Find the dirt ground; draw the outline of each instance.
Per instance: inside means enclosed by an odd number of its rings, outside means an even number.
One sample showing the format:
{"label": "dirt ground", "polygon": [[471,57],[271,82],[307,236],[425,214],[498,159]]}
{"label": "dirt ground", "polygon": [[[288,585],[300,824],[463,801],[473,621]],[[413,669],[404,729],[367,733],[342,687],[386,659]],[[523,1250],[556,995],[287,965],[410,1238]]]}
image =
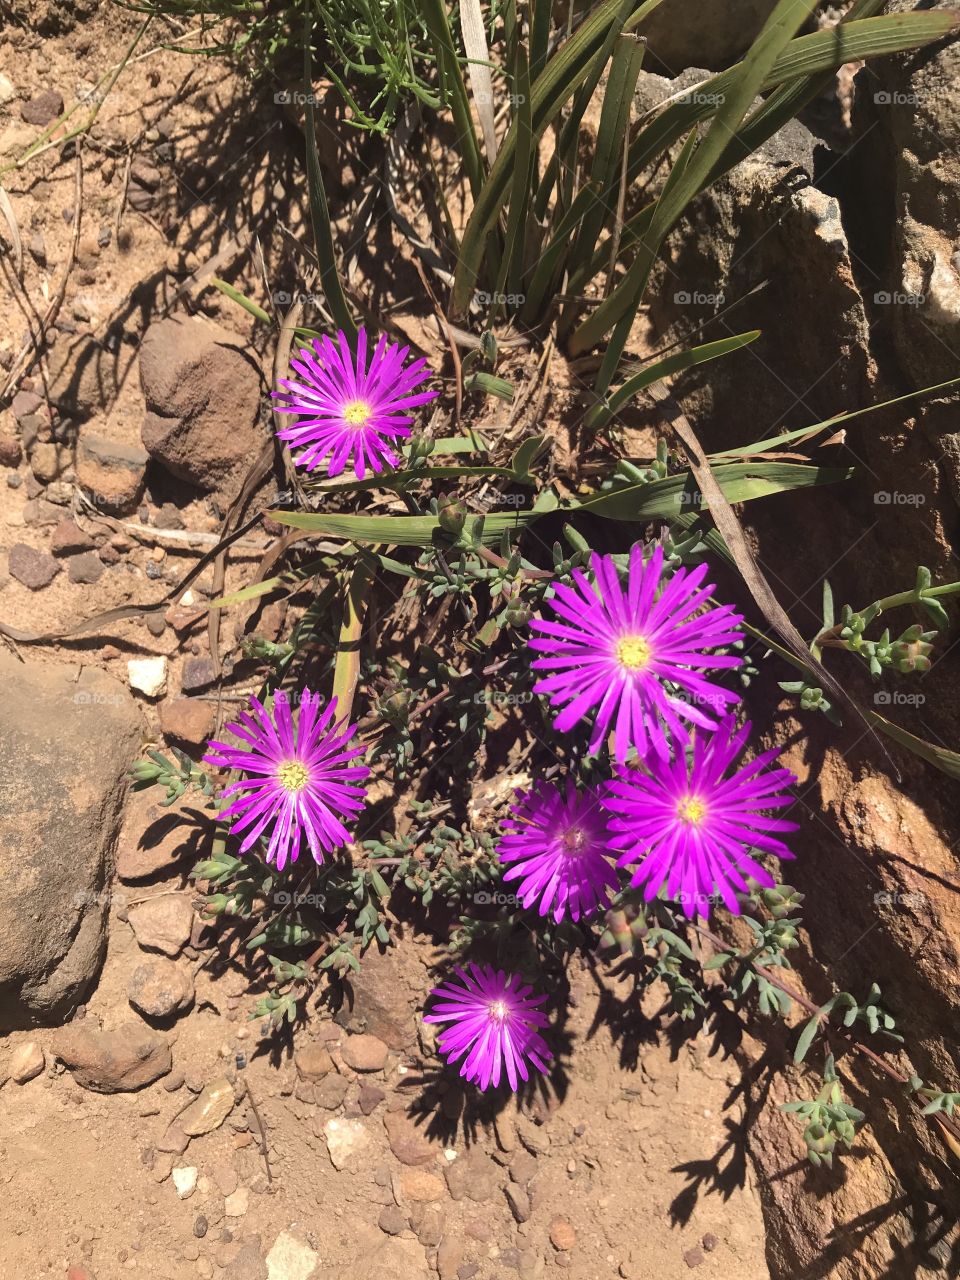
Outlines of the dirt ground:
{"label": "dirt ground", "polygon": [[[371,1025],[315,1012],[292,1044],[261,1037],[241,971],[200,937],[186,953],[197,983],[194,1006],[164,1033],[173,1046],[174,1070],[140,1092],[101,1094],[84,1089],[52,1057],[50,1029],[11,1035],[0,1062],[31,1040],[45,1051],[45,1067],[34,1079],[0,1087],[0,1172],[7,1209],[0,1219],[0,1274],[5,1280],[223,1277],[280,1280],[355,1276],[536,1277],[556,1269],[583,1280],[679,1277],[694,1269],[705,1279],[759,1280],[767,1275],[760,1207],[740,1136],[739,1067],[706,1037],[682,1039],[649,1007],[640,1042],[626,1013],[630,983],[576,971],[565,1055],[577,1053],[564,1093],[530,1097],[518,1117],[476,1115],[453,1081],[425,1081],[422,1046],[399,1030],[383,1066],[360,1074],[343,1060],[346,1043]],[[26,457],[7,465],[0,491],[0,553],[20,542],[45,553],[58,523],[69,514],[108,537],[115,552],[96,581],[76,581],[64,570],[38,591],[0,569],[0,617],[24,631],[57,631],[101,609],[160,600],[212,539],[224,511],[216,496],[199,497],[149,472],[139,512],[116,517],[72,508],[76,441],[68,418],[49,417],[44,377],[17,375],[26,336],[63,290],[45,361],[48,380],[70,347],[92,334],[99,346],[94,385],[85,384],[84,427],[137,447],[143,408],[137,373],[138,347],[151,321],[184,308],[210,315],[250,339],[250,317],[202,283],[214,271],[253,291],[262,288],[259,248],[274,288],[295,292],[306,269],[296,245],[304,235],[303,201],[279,110],[220,62],[185,58],[159,47],[161,31],[149,30],[116,83],[77,158],[56,148],[2,177],[23,240],[23,281],[6,272],[7,302],[0,310],[0,379],[37,398],[40,440],[55,445],[57,478],[38,481]],[[44,39],[11,23],[0,39],[0,166],[17,158],[41,128],[24,120],[23,106],[46,92],[61,94],[68,110],[120,62],[138,26],[136,16],[106,5],[77,27]],[[178,690],[184,661],[210,653],[204,626],[152,630],[131,620],[68,650],[126,680],[129,657],[167,655],[170,693]],[[131,901],[185,886],[176,871],[141,890],[121,886],[113,901],[107,962],[82,1016],[111,1029],[131,1019],[126,986],[142,955],[125,916]],[[171,1124],[204,1086],[226,1075],[239,1099],[226,1120],[179,1151],[162,1151]],[[431,946],[409,938],[398,974],[370,962],[409,1032],[430,980]],[[329,1048],[333,1066],[313,1079],[294,1063],[309,1045]],[[254,537],[232,555],[229,583],[239,583],[264,546]],[[329,1141],[344,1125],[356,1149],[335,1168]],[[160,702],[140,699],[149,735],[158,738]],[[0,410],[0,436],[14,437],[13,408]],[[157,522],[167,503],[178,518]]]}

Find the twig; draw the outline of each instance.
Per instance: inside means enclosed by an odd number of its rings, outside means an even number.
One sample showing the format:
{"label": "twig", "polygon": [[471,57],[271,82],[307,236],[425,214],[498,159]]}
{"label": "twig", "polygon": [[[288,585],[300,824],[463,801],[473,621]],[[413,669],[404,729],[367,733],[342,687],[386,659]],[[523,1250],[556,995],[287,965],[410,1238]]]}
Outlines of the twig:
{"label": "twig", "polygon": [[268,1183],[273,1183],[273,1178],[269,1158],[265,1127],[263,1123],[248,1081],[245,1076],[240,1076],[244,1095],[249,1103],[257,1126],[259,1139],[258,1146],[264,1162]]}

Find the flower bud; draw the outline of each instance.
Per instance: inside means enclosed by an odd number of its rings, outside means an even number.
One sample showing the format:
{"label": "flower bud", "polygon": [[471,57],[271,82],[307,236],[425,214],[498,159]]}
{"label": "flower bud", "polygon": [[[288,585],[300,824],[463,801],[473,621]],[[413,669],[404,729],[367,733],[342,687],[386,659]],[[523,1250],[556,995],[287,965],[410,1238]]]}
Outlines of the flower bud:
{"label": "flower bud", "polygon": [[454,494],[442,495],[438,502],[438,517],[440,528],[446,533],[454,537],[459,536],[463,529],[466,522],[467,512],[464,506]]}

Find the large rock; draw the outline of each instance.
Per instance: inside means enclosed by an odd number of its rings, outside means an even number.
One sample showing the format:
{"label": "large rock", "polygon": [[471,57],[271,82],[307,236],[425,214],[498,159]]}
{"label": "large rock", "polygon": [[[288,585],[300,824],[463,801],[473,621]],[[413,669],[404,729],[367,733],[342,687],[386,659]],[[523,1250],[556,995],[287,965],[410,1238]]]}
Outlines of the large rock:
{"label": "large rock", "polygon": [[126,1023],[114,1030],[103,1030],[87,1020],[61,1028],[56,1034],[53,1043],[54,1053],[70,1070],[77,1083],[88,1090],[104,1093],[137,1091],[171,1071],[172,1063],[171,1049],[163,1036],[139,1023]]}
{"label": "large rock", "polygon": [[123,685],[94,668],[60,664],[23,663],[0,654],[3,726],[0,736],[0,941],[0,1029],[7,1030],[62,1020],[79,1004],[102,962],[105,947],[110,865],[122,810],[125,773],[138,748],[141,725],[139,712]]}
{"label": "large rock", "polygon": [[658,9],[638,27],[638,34],[645,35],[649,43],[644,64],[647,70],[666,75],[675,75],[691,66],[721,69],[731,65],[745,52],[775,8],[777,0],[665,0]]}
{"label": "large rock", "polygon": [[142,441],[149,454],[173,475],[205,490],[228,487],[242,479],[268,438],[258,424],[261,390],[260,372],[236,335],[199,317],[171,317],[152,324],[145,337],[140,352],[140,374],[147,410],[142,427]]}

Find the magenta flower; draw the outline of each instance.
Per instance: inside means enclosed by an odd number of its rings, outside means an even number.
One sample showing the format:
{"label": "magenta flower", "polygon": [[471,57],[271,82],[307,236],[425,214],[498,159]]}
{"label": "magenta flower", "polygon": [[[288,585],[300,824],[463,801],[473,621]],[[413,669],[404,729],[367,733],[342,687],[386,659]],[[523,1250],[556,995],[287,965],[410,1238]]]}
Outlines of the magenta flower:
{"label": "magenta flower", "polygon": [[239,851],[245,854],[269,828],[267,860],[282,871],[288,862],[297,862],[303,837],[318,865],[325,855],[351,840],[343,820],[351,821],[363,807],[364,782],[370,771],[365,764],[349,764],[366,752],[362,746],[347,746],[356,727],[334,722],[336,698],[320,713],[321,698],[306,689],[302,696],[298,725],[294,724],[287,696],[280,690],[274,696],[273,719],[256,697],[251,697],[252,714],[242,711],[237,722],[226,725],[227,730],[248,744],[248,749],[216,741],[210,742],[205,762],[241,772],[245,777],[226,786],[222,798],[237,797],[219,816],[233,819],[234,830],[245,833]]}
{"label": "magenta flower", "polygon": [[530,1078],[527,1062],[543,1073],[552,1054],[537,1029],[548,1026],[548,1019],[537,1007],[547,999],[545,995],[532,997],[532,987],[520,985],[520,977],[471,963],[469,973],[458,967],[456,971],[463,985],[442,985],[431,992],[431,999],[437,999],[433,1012],[424,1016],[424,1022],[451,1024],[438,1035],[438,1048],[449,1064],[464,1058],[459,1075],[486,1090],[490,1085],[499,1086],[504,1068],[511,1088],[516,1091],[519,1079],[526,1081]]}
{"label": "magenta flower", "polygon": [[798,830],[797,824],[765,814],[793,803],[784,789],[796,783],[794,775],[786,768],[766,768],[780,754],[775,749],[762,753],[741,769],[724,776],[743,751],[751,727],[748,721],[737,731],[731,716],[712,734],[695,734],[690,760],[680,751],[671,762],[654,756],[647,761],[647,772],[622,768],[618,779],[608,784],[607,806],[612,812],[613,843],[623,849],[618,866],[638,864],[631,883],[635,887],[644,886],[644,896],[649,902],[662,889],[666,897],[679,903],[688,917],[708,915],[712,900],[719,896],[733,914],[741,913],[735,890],[747,891],[746,875],[766,888],[775,884],[773,876],[750,855],[756,851],[787,859],[794,857],[776,834]]}
{"label": "magenta flower", "polygon": [[703,708],[722,714],[739,696],[703,678],[706,670],[739,667],[741,658],[709,652],[743,639],[736,626],[742,619],[731,606],[709,607],[706,602],[714,586],[702,584],[707,571],[704,564],[691,571],[679,569],[664,583],[662,550],[658,545],[645,565],[641,544],[635,544],[630,553],[628,584],[622,587],[612,558],[593,554],[594,587],[580,570],[572,571],[577,590],[557,582],[550,604],[560,621],[532,619],[531,629],[541,634],[530,640],[530,648],[545,655],[532,663],[533,669],[549,673],[534,686],[534,691],[549,695],[552,706],[564,706],[555,723],[557,730],[567,731],[591,712],[596,712],[589,749],[596,752],[612,727],[615,732],[615,756],[623,762],[631,745],[644,757],[650,744],[665,759],[671,753],[664,726],[681,742],[689,741],[685,721],[710,730],[717,722]]}
{"label": "magenta flower", "polygon": [[327,336],[309,343],[290,363],[300,380],[278,379],[281,390],[274,390],[276,412],[297,415],[300,420],[279,430],[277,435],[301,452],[294,454],[295,464],[312,472],[325,463],[329,477],[337,477],[351,464],[358,479],[364,479],[368,469],[376,474],[399,463],[391,444],[410,435],[412,416],[402,411],[425,404],[437,396],[437,391],[412,392],[430,376],[423,358],[404,368],[410,348],[390,344],[382,334],[367,364],[367,333],[360,327],[355,356],[343,331],[338,332],[336,344]]}
{"label": "magenta flower", "polygon": [[567,778],[566,793],[548,783],[541,783],[529,792],[517,792],[519,799],[502,825],[507,834],[499,841],[498,852],[501,862],[511,867],[504,875],[504,881],[519,880],[519,899],[526,909],[537,902],[540,916],[551,914],[558,924],[567,914],[574,922],[610,905],[607,890],[619,887],[610,859],[608,819],[599,788],[588,788],[579,794],[572,779]]}

